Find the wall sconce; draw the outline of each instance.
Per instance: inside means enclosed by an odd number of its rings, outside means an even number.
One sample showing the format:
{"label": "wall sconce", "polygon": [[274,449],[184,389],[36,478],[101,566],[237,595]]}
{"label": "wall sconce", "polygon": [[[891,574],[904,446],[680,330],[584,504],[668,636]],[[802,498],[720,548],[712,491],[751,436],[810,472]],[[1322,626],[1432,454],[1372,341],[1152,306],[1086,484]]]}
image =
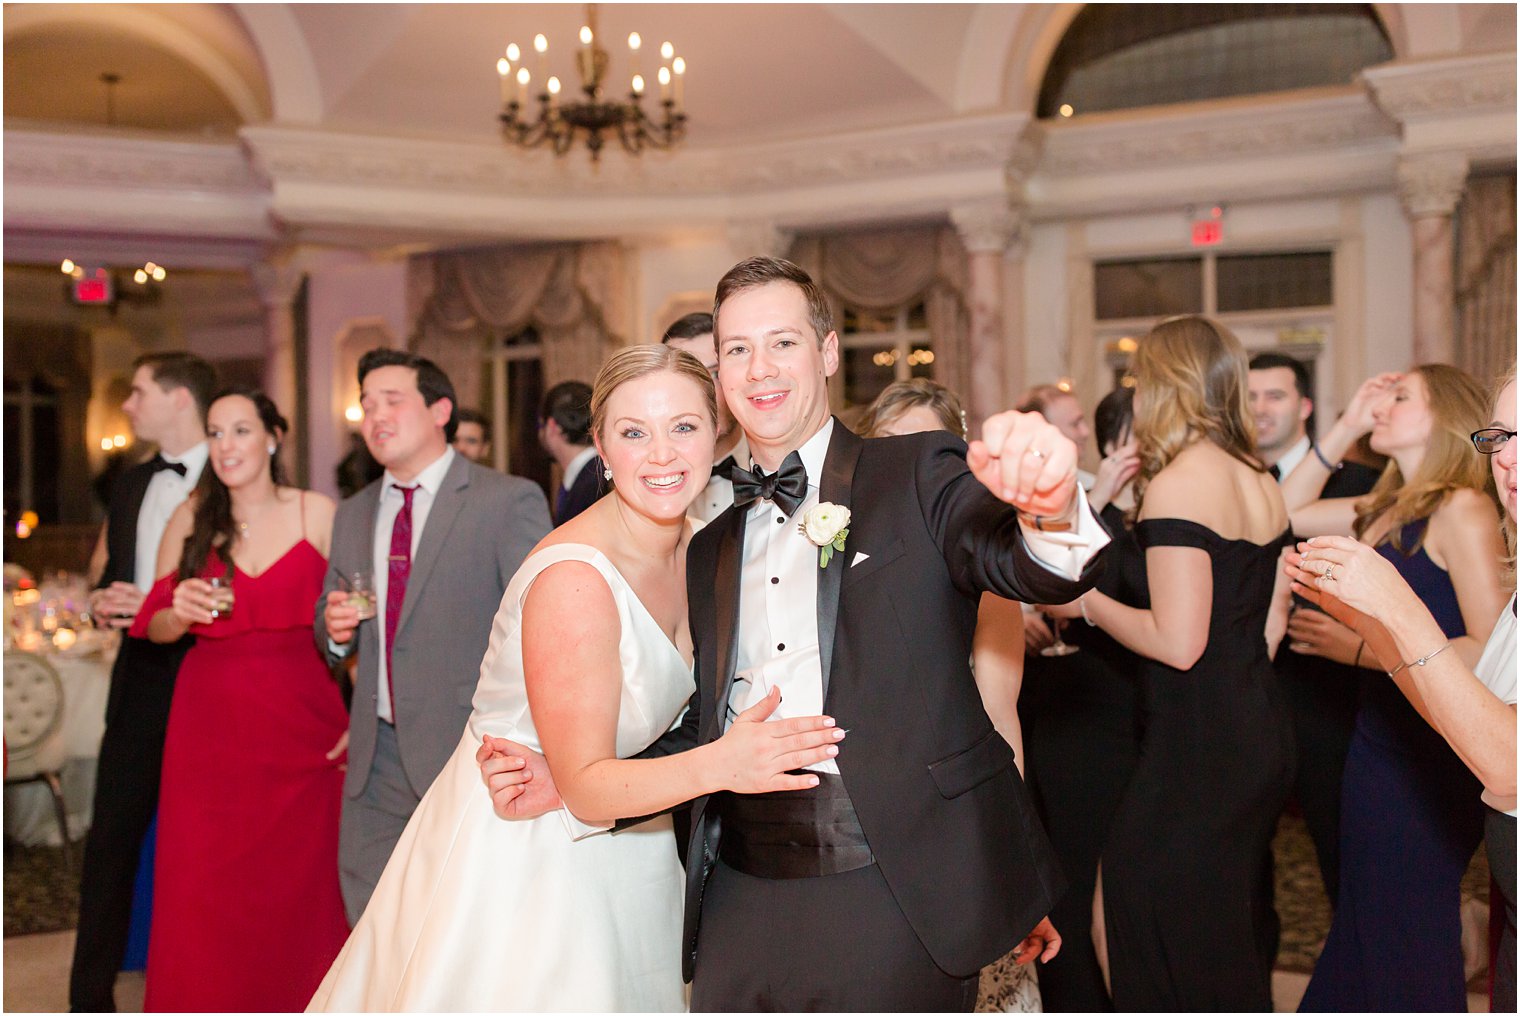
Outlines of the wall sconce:
{"label": "wall sconce", "polygon": [[344,410],[344,417],[346,421],[356,426],[362,422],[364,414],[362,408],[357,404],[351,404]]}

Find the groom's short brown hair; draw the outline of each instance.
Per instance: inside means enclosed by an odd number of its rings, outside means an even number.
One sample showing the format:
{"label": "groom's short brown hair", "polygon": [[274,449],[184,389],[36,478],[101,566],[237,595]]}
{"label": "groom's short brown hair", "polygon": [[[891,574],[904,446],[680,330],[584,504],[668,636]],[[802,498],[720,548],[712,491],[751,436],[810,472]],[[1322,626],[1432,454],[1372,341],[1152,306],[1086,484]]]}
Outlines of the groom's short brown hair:
{"label": "groom's short brown hair", "polygon": [[763,256],[755,256],[742,261],[730,269],[717,284],[713,313],[715,341],[721,344],[721,337],[716,333],[718,315],[724,300],[739,293],[776,282],[786,282],[797,286],[802,292],[808,305],[810,322],[821,346],[824,339],[834,328],[831,309],[822,291],[803,268],[785,259]]}

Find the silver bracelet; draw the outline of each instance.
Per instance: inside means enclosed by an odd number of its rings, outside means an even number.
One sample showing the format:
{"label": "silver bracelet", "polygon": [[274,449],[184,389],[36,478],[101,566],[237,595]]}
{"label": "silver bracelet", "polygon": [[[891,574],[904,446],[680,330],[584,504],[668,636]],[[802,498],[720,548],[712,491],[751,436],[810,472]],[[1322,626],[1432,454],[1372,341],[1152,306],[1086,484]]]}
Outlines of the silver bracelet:
{"label": "silver bracelet", "polygon": [[1448,641],[1440,647],[1432,652],[1407,663],[1400,663],[1400,665],[1392,670],[1387,672],[1390,678],[1407,668],[1417,666],[1422,667],[1426,665],[1429,661],[1442,652],[1451,647],[1452,643]]}
{"label": "silver bracelet", "polygon": [[1087,609],[1085,601],[1085,593],[1078,598],[1079,609],[1082,617],[1085,623],[1091,627],[1096,627],[1095,623],[1090,616]]}

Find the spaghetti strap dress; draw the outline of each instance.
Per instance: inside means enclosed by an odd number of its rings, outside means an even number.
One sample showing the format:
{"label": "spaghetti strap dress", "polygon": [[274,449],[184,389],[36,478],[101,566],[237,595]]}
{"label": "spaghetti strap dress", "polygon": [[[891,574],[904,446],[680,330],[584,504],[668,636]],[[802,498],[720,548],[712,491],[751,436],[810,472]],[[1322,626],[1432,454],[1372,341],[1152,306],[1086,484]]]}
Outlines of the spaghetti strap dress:
{"label": "spaghetti strap dress", "polygon": [[[1418,713],[1388,677],[1369,672],[1346,763],[1342,792],[1340,889],[1331,929],[1301,1004],[1301,1011],[1466,1011],[1467,1001],[1461,946],[1460,883],[1485,829],[1480,783],[1442,737]],[[1420,539],[1428,520],[1417,520],[1401,528],[1398,543],[1408,554],[1386,540],[1376,548],[1396,569],[1423,602],[1449,640],[1466,634],[1452,579],[1427,554]]]}
{"label": "spaghetti strap dress", "polygon": [[1141,672],[1144,732],[1138,763],[1115,816],[1100,864],[1114,1008],[1118,1011],[1271,1011],[1270,959],[1262,949],[1262,925],[1271,912],[1258,873],[1293,776],[1294,751],[1290,722],[1265,645],[1264,632],[1281,547],[1291,538],[1289,532],[1266,544],[1226,538],[1193,521],[1162,518],[1140,521],[1134,530],[1142,548],[1173,546],[1203,549],[1210,557],[1213,588],[1208,639],[1202,657],[1186,672],[1146,659]]}
{"label": "spaghetti strap dress", "polygon": [[[340,691],[313,643],[310,613],[322,590],[327,561],[304,537],[256,576],[218,561],[207,569],[232,576],[233,610],[209,624],[190,627],[197,639],[179,671],[166,736],[159,810],[153,906],[144,1003],[148,1011],[294,1011],[302,1008],[348,934],[338,881],[337,848],[343,761],[325,758],[348,727]],[[171,573],[154,586],[137,617],[144,630],[153,613],[170,606],[177,575]]]}

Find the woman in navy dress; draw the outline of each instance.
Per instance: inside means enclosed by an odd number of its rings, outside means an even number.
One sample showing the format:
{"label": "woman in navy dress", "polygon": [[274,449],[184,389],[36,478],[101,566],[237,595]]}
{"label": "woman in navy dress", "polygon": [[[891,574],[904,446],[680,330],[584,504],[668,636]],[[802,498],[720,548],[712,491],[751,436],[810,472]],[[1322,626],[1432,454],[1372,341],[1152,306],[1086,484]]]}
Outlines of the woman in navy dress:
{"label": "woman in navy dress", "polygon": [[[1324,613],[1299,610],[1290,622],[1289,634],[1297,650],[1365,668],[1363,694],[1342,783],[1340,890],[1331,930],[1301,1005],[1302,1011],[1465,1011],[1466,997],[1460,939],[1460,880],[1484,831],[1479,782],[1387,677],[1360,637]],[[1487,397],[1475,380],[1450,365],[1423,365],[1403,375],[1382,374],[1364,383],[1313,453],[1283,483],[1298,534],[1354,536],[1387,560],[1420,598],[1458,655],[1473,667],[1506,600],[1498,564],[1504,553],[1488,465],[1467,437],[1488,421]],[[1391,458],[1382,477],[1367,498],[1312,501],[1333,463],[1368,430],[1373,449]]]}

